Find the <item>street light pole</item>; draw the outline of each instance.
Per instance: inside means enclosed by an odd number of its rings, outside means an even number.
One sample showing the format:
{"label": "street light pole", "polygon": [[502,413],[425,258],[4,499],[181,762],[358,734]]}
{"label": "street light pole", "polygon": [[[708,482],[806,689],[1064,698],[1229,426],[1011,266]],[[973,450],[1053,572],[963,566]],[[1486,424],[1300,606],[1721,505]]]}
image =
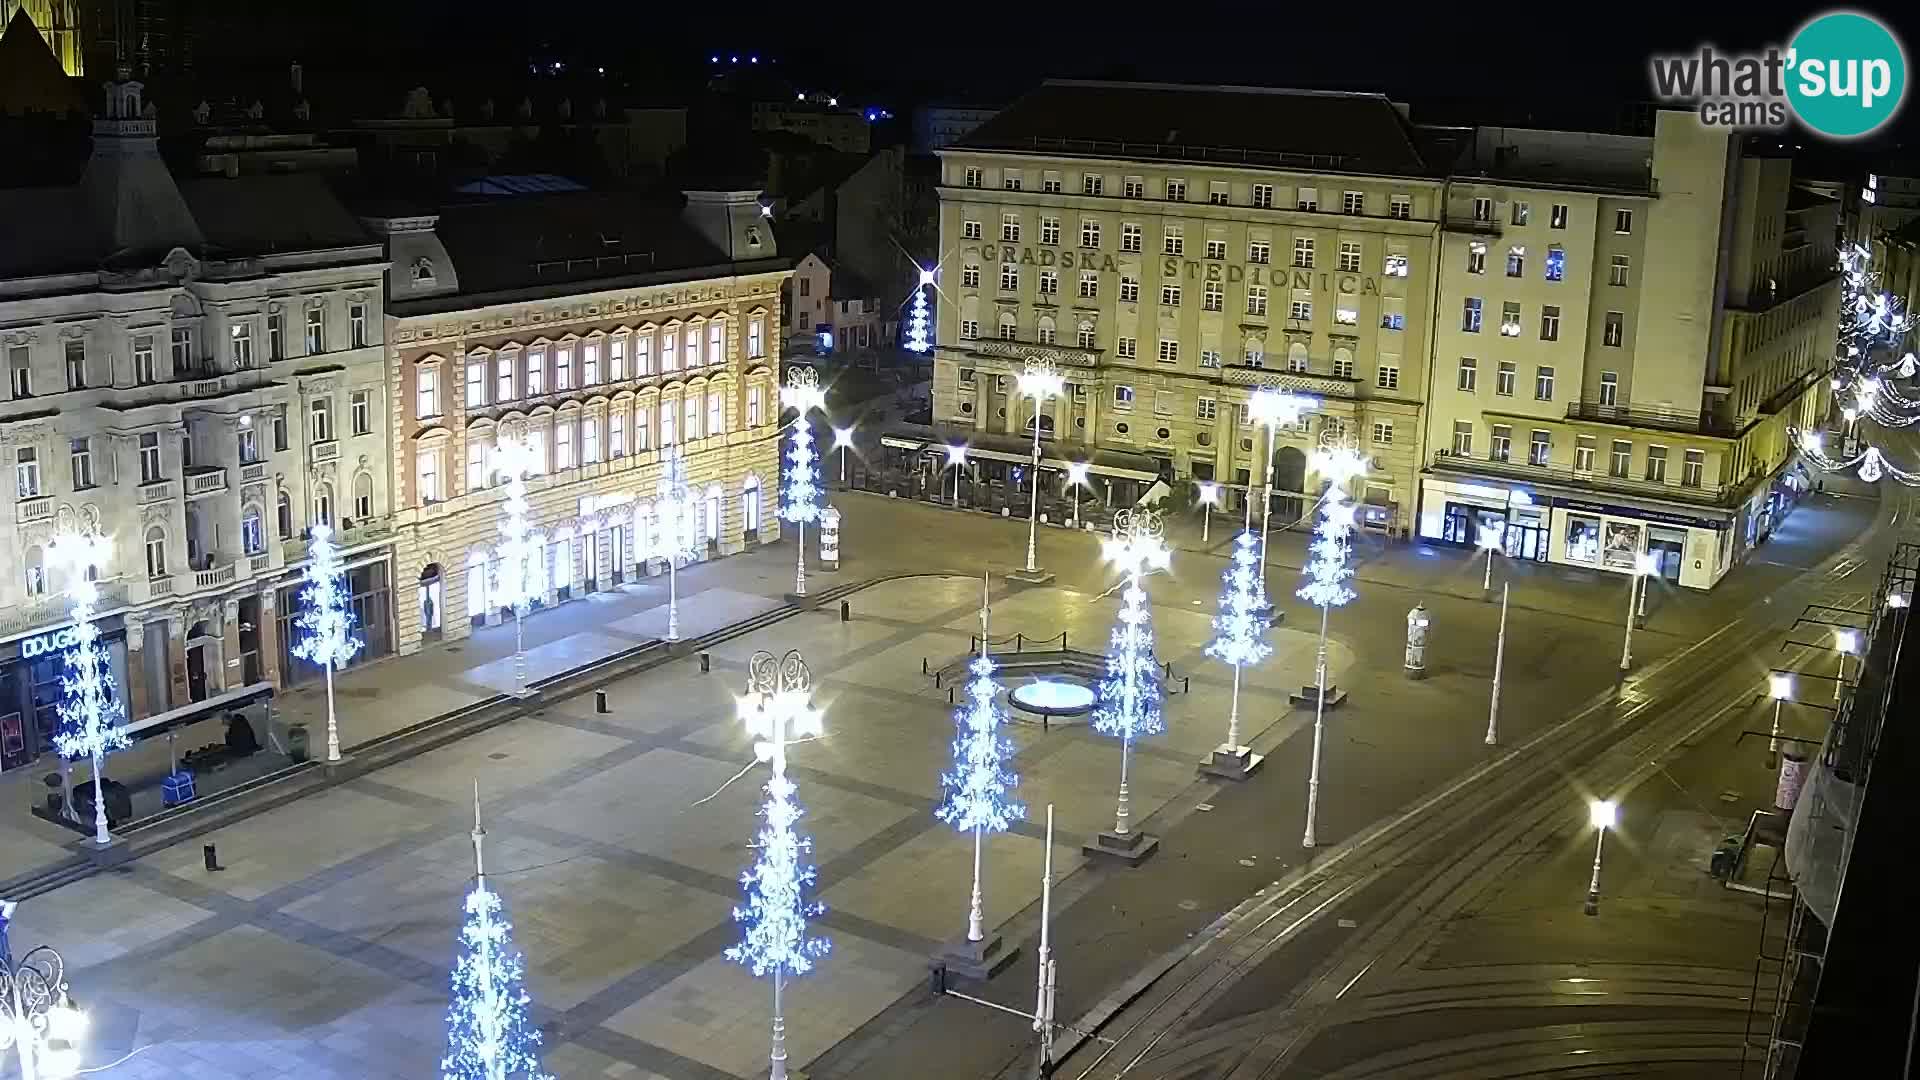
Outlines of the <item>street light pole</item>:
{"label": "street light pole", "polygon": [[1485,549],[1487,555],[1483,580],[1483,593],[1491,591],[1491,571],[1495,555],[1501,544],[1501,537],[1499,531],[1490,527],[1482,526],[1478,533],[1478,545]]}
{"label": "street light pole", "polygon": [[0,1053],[11,1045],[19,1055],[21,1080],[59,1080],[76,1075],[81,1063],[80,1043],[87,1025],[87,1017],[73,1004],[64,975],[64,960],[55,949],[43,945],[25,952],[16,963],[10,950],[9,927],[17,902],[0,900]]}
{"label": "street light pole", "polygon": [[1792,675],[1775,671],[1769,678],[1769,691],[1774,703],[1773,715],[1768,750],[1767,767],[1774,770],[1778,767],[1782,721],[1782,710],[1784,701],[1790,697],[1792,692]]}
{"label": "street light pole", "polygon": [[1303,847],[1314,848],[1317,842],[1317,814],[1327,693],[1328,641],[1328,621],[1331,606],[1344,605],[1356,595],[1344,580],[1352,575],[1348,560],[1348,538],[1355,524],[1355,507],[1346,500],[1346,483],[1366,473],[1365,461],[1351,442],[1322,436],[1325,440],[1315,454],[1315,471],[1329,481],[1322,506],[1323,522],[1319,527],[1308,569],[1315,579],[1295,593],[1320,605],[1322,615],[1316,657],[1316,706]]}
{"label": "street light pole", "polygon": [[1630,671],[1632,663],[1631,645],[1635,621],[1637,595],[1645,588],[1644,579],[1658,567],[1654,557],[1646,553],[1641,553],[1635,556],[1635,565],[1629,576],[1630,584],[1626,623],[1620,667],[1621,672]]}
{"label": "street light pole", "polygon": [[1614,826],[1617,819],[1617,807],[1614,802],[1606,800],[1595,800],[1590,805],[1590,821],[1596,830],[1596,844],[1588,891],[1583,910],[1588,916],[1598,916],[1599,888],[1604,838],[1607,829]]}
{"label": "street light pole", "polygon": [[1026,362],[1024,372],[1016,378],[1018,392],[1033,399],[1033,431],[1030,485],[1031,489],[1030,519],[1025,571],[1029,574],[1036,573],[1037,507],[1041,456],[1040,437],[1040,419],[1042,407],[1045,401],[1064,392],[1065,380],[1050,361],[1034,359]]}
{"label": "street light pole", "polygon": [[1484,739],[1485,745],[1493,746],[1498,744],[1497,728],[1500,706],[1500,697],[1510,586],[1510,582],[1503,582],[1501,609],[1496,647],[1488,727]]}
{"label": "street light pole", "polygon": [[1265,427],[1267,435],[1267,447],[1263,488],[1260,577],[1264,584],[1267,564],[1267,545],[1272,487],[1275,441],[1278,425],[1296,423],[1303,412],[1318,405],[1318,399],[1262,387],[1249,395],[1249,417]]}
{"label": "street light pole", "polygon": [[1056,972],[1050,944],[1051,896],[1053,881],[1053,840],[1054,806],[1049,802],[1047,812],[1041,915],[1037,964],[1037,998],[1033,1026],[1039,1036],[1038,1075],[1043,1078],[1051,1075],[1054,1067],[1052,1058],[1054,1002],[1056,987]]}
{"label": "street light pole", "polygon": [[1089,465],[1084,462],[1073,462],[1068,465],[1067,469],[1068,485],[1072,492],[1073,506],[1072,519],[1074,529],[1080,528],[1080,521],[1078,513],[1079,495],[1080,486],[1086,484],[1089,473]]}
{"label": "street light pole", "polygon": [[1210,522],[1212,511],[1218,500],[1220,489],[1218,484],[1213,482],[1202,482],[1199,486],[1199,500],[1202,506],[1203,524],[1203,547],[1208,546],[1210,542]]}
{"label": "street light pole", "polygon": [[1836,648],[1839,654],[1839,662],[1835,685],[1835,694],[1834,699],[1837,704],[1841,701],[1845,687],[1847,659],[1857,651],[1859,642],[1857,630],[1844,629],[1836,631],[1835,640]]}
{"label": "street light pole", "polygon": [[954,467],[955,473],[951,506],[957,509],[961,474],[966,457],[965,447],[958,445],[948,445],[947,452],[948,464]]}
{"label": "street light pole", "polygon": [[834,428],[835,449],[840,450],[840,483],[844,489],[847,484],[847,451],[851,447],[854,428]]}

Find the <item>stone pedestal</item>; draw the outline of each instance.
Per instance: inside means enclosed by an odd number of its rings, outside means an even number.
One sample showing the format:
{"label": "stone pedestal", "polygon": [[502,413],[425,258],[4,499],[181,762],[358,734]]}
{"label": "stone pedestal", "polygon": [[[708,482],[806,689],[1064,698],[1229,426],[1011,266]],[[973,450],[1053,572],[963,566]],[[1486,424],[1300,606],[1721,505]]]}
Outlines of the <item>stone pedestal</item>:
{"label": "stone pedestal", "polygon": [[[1319,688],[1313,685],[1305,685],[1299,693],[1289,693],[1289,701],[1293,708],[1315,708],[1319,700]],[[1325,708],[1329,711],[1336,709],[1346,701],[1347,694],[1345,690],[1331,684],[1325,689]]]}
{"label": "stone pedestal", "polygon": [[1093,841],[1083,845],[1083,853],[1091,858],[1123,863],[1129,866],[1137,866],[1153,855],[1160,843],[1160,838],[1135,830],[1123,836],[1109,831],[1101,831]]}
{"label": "stone pedestal", "polygon": [[1011,571],[1006,574],[1007,580],[1012,583],[1029,587],[1045,585],[1051,583],[1055,576],[1052,572],[1042,568],[1037,568],[1033,571],[1027,571],[1023,569]]}
{"label": "stone pedestal", "polygon": [[103,847],[95,843],[92,837],[92,812],[89,808],[84,817],[83,823],[88,831],[88,837],[68,846],[73,850],[83,855],[95,866],[110,867],[122,864],[133,858],[134,854],[124,837],[112,834],[109,844]]}
{"label": "stone pedestal", "polygon": [[1260,768],[1265,759],[1263,755],[1254,754],[1249,746],[1234,747],[1223,744],[1214,749],[1210,757],[1199,765],[1199,773],[1214,778],[1236,781],[1244,780]]}
{"label": "stone pedestal", "polygon": [[945,967],[950,975],[983,982],[990,979],[1014,961],[1018,957],[1019,947],[1006,947],[1002,934],[988,933],[981,941],[975,942],[962,937],[944,943],[940,951],[933,955],[931,962]]}

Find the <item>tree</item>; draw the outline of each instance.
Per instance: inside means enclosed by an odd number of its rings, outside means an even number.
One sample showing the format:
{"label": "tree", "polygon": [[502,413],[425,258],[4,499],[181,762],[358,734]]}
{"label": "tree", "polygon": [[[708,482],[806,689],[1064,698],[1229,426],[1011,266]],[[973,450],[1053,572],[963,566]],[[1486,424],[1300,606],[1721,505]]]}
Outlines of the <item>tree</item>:
{"label": "tree", "polygon": [[292,652],[297,656],[324,668],[327,694],[327,761],[336,762],[342,758],[335,706],[334,672],[361,649],[363,643],[354,633],[355,619],[350,607],[344,563],[330,526],[323,523],[312,527],[308,564],[301,576],[305,586],[301,594],[303,609],[295,621],[300,634]]}
{"label": "tree", "polygon": [[452,1000],[448,1015],[448,1048],[441,1064],[443,1080],[552,1080],[540,1069],[537,1054],[542,1035],[529,1017],[530,997],[525,989],[523,957],[513,948],[511,924],[506,917],[501,898],[486,885],[482,845],[485,833],[480,824],[478,787],[476,782],[474,844],[476,863],[475,883],[465,900],[466,919],[460,934],[461,952],[452,973]]}
{"label": "tree", "polygon": [[113,679],[106,652],[98,644],[98,630],[94,622],[99,596],[96,574],[110,559],[111,541],[96,533],[62,535],[53,546],[54,559],[64,567],[68,578],[74,641],[64,654],[68,674],[62,678],[61,727],[55,737],[55,748],[66,760],[88,757],[92,766],[95,842],[103,847],[111,843],[105,807],[104,759],[107,753],[129,746],[123,707],[113,693]]}
{"label": "tree", "polygon": [[947,795],[935,816],[962,832],[973,833],[974,865],[967,938],[975,943],[984,939],[981,881],[981,850],[983,833],[1000,833],[1025,816],[1025,806],[1009,797],[1019,780],[1006,764],[1015,752],[1012,742],[1002,734],[1003,713],[997,704],[1000,688],[994,676],[996,666],[989,656],[986,585],[983,581],[980,652],[969,664],[971,677],[966,687],[967,704],[955,712],[958,733],[952,744],[954,767],[941,778]]}
{"label": "tree", "polygon": [[1224,572],[1219,614],[1213,620],[1214,638],[1204,649],[1205,654],[1234,668],[1228,735],[1225,748],[1237,752],[1241,745],[1238,712],[1241,670],[1266,658],[1273,651],[1266,638],[1269,626],[1260,584],[1258,541],[1250,530],[1245,530],[1237,538],[1229,565]]}

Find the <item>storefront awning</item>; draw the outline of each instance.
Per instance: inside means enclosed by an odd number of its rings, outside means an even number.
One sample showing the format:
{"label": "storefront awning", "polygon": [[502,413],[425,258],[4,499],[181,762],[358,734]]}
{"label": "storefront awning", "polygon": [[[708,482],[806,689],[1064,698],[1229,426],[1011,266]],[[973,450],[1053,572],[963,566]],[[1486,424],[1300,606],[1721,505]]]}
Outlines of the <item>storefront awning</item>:
{"label": "storefront awning", "polygon": [[170,730],[207,719],[219,713],[233,710],[273,698],[275,691],[271,682],[258,682],[128,724],[125,730],[130,739],[136,741],[163,734]]}
{"label": "storefront awning", "polygon": [[893,435],[883,435],[881,439],[882,446],[914,452],[925,448],[927,444],[926,440]]}

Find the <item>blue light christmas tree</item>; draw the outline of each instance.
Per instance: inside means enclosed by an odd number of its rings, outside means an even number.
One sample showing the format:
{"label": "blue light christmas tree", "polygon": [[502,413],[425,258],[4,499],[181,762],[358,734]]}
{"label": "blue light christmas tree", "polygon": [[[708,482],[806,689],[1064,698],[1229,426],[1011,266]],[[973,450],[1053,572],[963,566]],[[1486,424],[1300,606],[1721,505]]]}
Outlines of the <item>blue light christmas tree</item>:
{"label": "blue light christmas tree", "polygon": [[58,709],[61,725],[54,739],[55,750],[65,759],[90,758],[94,783],[93,805],[96,843],[103,847],[111,843],[104,798],[104,762],[106,753],[129,746],[123,707],[114,694],[108,654],[100,647],[95,619],[99,597],[97,574],[111,559],[111,540],[91,532],[64,534],[53,543],[50,554],[64,570],[68,583],[73,641],[64,654],[67,672],[62,678],[62,699]]}
{"label": "blue light christmas tree", "polygon": [[501,898],[489,888],[484,874],[483,841],[485,833],[480,823],[478,786],[475,782],[475,825],[472,835],[476,864],[475,882],[464,903],[466,919],[460,934],[461,951],[452,973],[452,999],[449,1010],[447,1052],[441,1063],[442,1080],[551,1080],[541,1069],[536,1055],[542,1036],[529,1015],[531,1000],[524,987],[523,957],[513,948],[511,923],[506,919]]}
{"label": "blue light christmas tree", "polygon": [[932,286],[933,272],[922,268],[919,272],[919,282],[914,291],[914,295],[908,318],[907,338],[905,346],[908,350],[923,354],[930,352],[932,347],[930,336],[930,316],[927,295]]}
{"label": "blue light christmas tree", "polygon": [[1163,541],[1163,528],[1156,513],[1148,510],[1124,510],[1115,516],[1114,535],[1103,544],[1105,556],[1129,576],[1122,607],[1110,639],[1105,674],[1097,689],[1097,704],[1091,723],[1096,731],[1122,739],[1120,787],[1113,836],[1129,838],[1128,762],[1132,740],[1163,732],[1160,674],[1154,655],[1154,638],[1148,597],[1141,583],[1147,569],[1168,567],[1170,554]]}
{"label": "blue light christmas tree", "polygon": [[797,595],[805,597],[805,524],[818,520],[821,512],[816,453],[809,417],[810,410],[824,407],[824,394],[818,386],[816,373],[811,368],[794,368],[789,371],[787,384],[782,388],[782,405],[796,410],[789,453],[784,505],[781,510],[781,517],[797,526]]}
{"label": "blue light christmas tree", "polygon": [[1264,660],[1273,650],[1266,637],[1270,624],[1260,579],[1258,540],[1249,529],[1238,535],[1228,568],[1223,572],[1223,590],[1218,613],[1213,620],[1214,637],[1204,649],[1206,655],[1233,667],[1233,684],[1227,740],[1216,752],[1216,761],[1222,754],[1240,764],[1236,772],[1243,773],[1250,764],[1250,751],[1241,743],[1238,710],[1239,693],[1242,669]]}
{"label": "blue light christmas tree", "polygon": [[[1351,480],[1366,473],[1365,460],[1353,446],[1329,440],[1313,453],[1312,467],[1327,483],[1305,573],[1309,579],[1295,591],[1297,596],[1321,608],[1321,626],[1316,658],[1316,709],[1304,847],[1315,847],[1324,713],[1331,695],[1327,680],[1327,630],[1330,607],[1345,605],[1357,595],[1347,582],[1354,576],[1349,561],[1349,537],[1355,525],[1356,508],[1347,498],[1346,487]],[[1335,693],[1335,703],[1342,699]]]}
{"label": "blue light christmas tree", "polygon": [[354,633],[354,616],[351,610],[344,563],[330,526],[324,523],[312,526],[308,565],[301,576],[305,587],[300,595],[303,607],[295,622],[300,634],[292,653],[324,668],[328,706],[327,761],[336,762],[342,757],[335,708],[334,671],[358,652],[363,644]]}
{"label": "blue light christmas tree", "polygon": [[698,553],[697,506],[694,494],[686,479],[684,455],[679,443],[664,451],[654,510],[655,518],[650,556],[663,559],[669,566],[669,606],[667,640],[678,641],[680,636],[677,614],[677,566],[682,562],[691,562]]}
{"label": "blue light christmas tree", "polygon": [[936,810],[936,817],[959,831],[973,833],[974,871],[969,910],[967,941],[984,941],[981,878],[982,834],[1002,832],[1025,817],[1025,806],[1010,797],[1019,780],[1007,765],[1015,751],[1012,742],[1001,733],[1005,716],[996,702],[1001,689],[995,677],[996,666],[989,656],[987,586],[983,580],[980,650],[969,666],[971,677],[965,688],[967,703],[954,713],[958,732],[952,744],[954,766],[941,777],[947,798]]}

